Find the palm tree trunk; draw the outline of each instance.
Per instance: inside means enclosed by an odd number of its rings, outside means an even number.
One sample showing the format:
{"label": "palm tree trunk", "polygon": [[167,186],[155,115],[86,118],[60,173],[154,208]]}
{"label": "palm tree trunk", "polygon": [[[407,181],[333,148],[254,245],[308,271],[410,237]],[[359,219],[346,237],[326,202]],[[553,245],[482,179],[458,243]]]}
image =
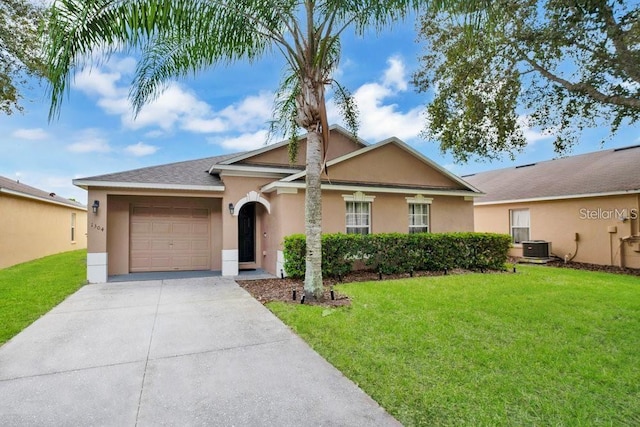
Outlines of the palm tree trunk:
{"label": "palm tree trunk", "polygon": [[322,261],[321,236],[322,224],[321,171],[323,139],[322,135],[323,129],[323,121],[320,105],[324,100],[324,87],[320,80],[306,76],[301,79],[300,86],[300,92],[296,99],[297,107],[297,124],[307,131],[306,164],[305,217],[306,251],[306,264],[304,288],[305,299],[319,300],[323,298],[323,289],[321,265]]}
{"label": "palm tree trunk", "polygon": [[322,261],[321,242],[322,220],[321,173],[322,149],[322,134],[316,130],[309,132],[307,138],[306,171],[305,212],[306,258],[306,265],[304,286],[305,298],[319,300],[323,298],[323,289],[321,263]]}

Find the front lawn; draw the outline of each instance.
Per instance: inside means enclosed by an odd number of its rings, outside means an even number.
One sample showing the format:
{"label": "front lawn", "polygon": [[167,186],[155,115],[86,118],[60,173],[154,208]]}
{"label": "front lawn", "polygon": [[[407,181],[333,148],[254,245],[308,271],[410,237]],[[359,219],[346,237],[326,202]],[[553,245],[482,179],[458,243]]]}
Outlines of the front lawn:
{"label": "front lawn", "polygon": [[7,341],[78,289],[86,282],[86,249],[58,254],[20,264],[0,270],[0,344]]}
{"label": "front lawn", "polygon": [[517,273],[455,275],[341,285],[337,289],[352,298],[352,307],[335,309],[271,302],[268,307],[288,324],[314,348],[405,425],[640,425],[640,281],[638,277],[543,267],[519,267]]}

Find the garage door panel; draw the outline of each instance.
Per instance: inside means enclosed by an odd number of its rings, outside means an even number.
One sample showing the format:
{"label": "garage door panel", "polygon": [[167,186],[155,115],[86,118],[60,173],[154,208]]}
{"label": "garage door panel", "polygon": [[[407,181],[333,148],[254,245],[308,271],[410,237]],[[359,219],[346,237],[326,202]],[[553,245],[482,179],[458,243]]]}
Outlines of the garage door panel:
{"label": "garage door panel", "polygon": [[169,267],[171,263],[171,257],[167,255],[168,256],[164,256],[154,255],[151,259],[151,268],[157,271],[161,271],[166,270],[172,268]]}
{"label": "garage door panel", "polygon": [[195,218],[208,218],[209,216],[209,210],[207,209],[194,208],[193,210],[192,208],[192,217]]}
{"label": "garage door panel", "polygon": [[131,263],[130,267],[131,271],[149,271],[151,266],[151,258],[148,256],[131,256]]}
{"label": "garage door panel", "polygon": [[153,210],[151,207],[143,206],[134,206],[132,210],[132,214],[135,216],[140,217],[147,217],[152,216]]}
{"label": "garage door panel", "polygon": [[131,245],[131,251],[135,252],[138,251],[149,251],[151,247],[151,241],[144,239],[137,239],[133,240],[132,238]]}
{"label": "garage door panel", "polygon": [[157,240],[151,240],[150,243],[150,249],[152,252],[169,251],[171,250],[172,241],[165,239],[159,239]]}
{"label": "garage door panel", "polygon": [[151,233],[155,235],[165,234],[169,234],[171,231],[171,223],[169,222],[165,222],[153,221],[151,227]]}
{"label": "garage door panel", "polygon": [[191,234],[191,230],[192,228],[190,223],[186,222],[178,222],[172,224],[172,228],[171,230],[172,234],[176,234],[181,235]]}
{"label": "garage door panel", "polygon": [[154,207],[153,210],[153,216],[160,217],[170,217],[173,209],[170,207]]}
{"label": "garage door panel", "polygon": [[190,218],[192,209],[190,208],[182,208],[178,207],[173,209],[172,216],[176,218]]}
{"label": "garage door panel", "polygon": [[200,266],[197,268],[202,269],[208,269],[209,267],[209,257],[205,256],[193,256],[191,260],[191,264],[194,266]]}
{"label": "garage door panel", "polygon": [[172,246],[172,250],[175,251],[189,251],[191,248],[191,241],[183,240],[182,241],[174,240]]}
{"label": "garage door panel", "polygon": [[210,214],[209,209],[178,206],[133,206],[131,211],[130,266],[130,272],[145,271],[202,270],[211,269]]}
{"label": "garage door panel", "polygon": [[151,223],[148,223],[135,221],[131,223],[131,233],[134,234],[147,234],[151,232]]}
{"label": "garage door panel", "polygon": [[209,232],[209,228],[208,224],[204,224],[194,223],[192,225],[191,223],[192,229],[192,233],[197,235],[198,234],[208,234]]}

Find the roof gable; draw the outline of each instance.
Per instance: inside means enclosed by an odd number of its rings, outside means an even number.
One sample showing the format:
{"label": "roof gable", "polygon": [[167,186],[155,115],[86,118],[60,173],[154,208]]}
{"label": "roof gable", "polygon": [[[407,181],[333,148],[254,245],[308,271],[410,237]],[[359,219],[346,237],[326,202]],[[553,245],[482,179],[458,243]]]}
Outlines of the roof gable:
{"label": "roof gable", "polygon": [[[356,183],[378,185],[390,185],[450,190],[459,190],[480,192],[461,179],[421,154],[400,140],[394,137],[345,155],[328,162],[328,176],[323,173],[323,179],[333,182]],[[281,180],[286,182],[300,179],[305,176],[305,171]]]}
{"label": "roof gable", "polygon": [[[240,154],[221,163],[227,165],[235,164],[278,167],[292,167],[304,168],[306,163],[306,135],[299,137],[299,145],[297,159],[292,166],[289,161],[288,149],[289,141],[287,140],[252,151]],[[327,159],[331,160],[360,149],[368,145],[362,140],[354,138],[352,134],[338,125],[334,125],[329,128],[330,134],[330,143],[328,148]]]}
{"label": "roof gable", "polygon": [[525,165],[468,175],[463,178],[484,192],[486,196],[476,202],[480,204],[522,200],[566,198],[581,196],[629,193],[640,192],[640,176],[637,172],[640,161],[640,145],[572,156]]}

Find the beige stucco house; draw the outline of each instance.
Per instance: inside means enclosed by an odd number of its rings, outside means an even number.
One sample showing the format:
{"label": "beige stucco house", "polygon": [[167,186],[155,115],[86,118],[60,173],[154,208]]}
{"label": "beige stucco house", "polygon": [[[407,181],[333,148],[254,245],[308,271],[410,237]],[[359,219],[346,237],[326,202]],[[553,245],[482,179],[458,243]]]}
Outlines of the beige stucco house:
{"label": "beige stucco house", "polygon": [[[286,141],[252,151],[170,164],[74,180],[74,184],[88,190],[89,205],[99,206],[96,214],[88,214],[88,281],[105,282],[108,276],[139,272],[183,270],[220,270],[224,276],[236,276],[241,269],[262,269],[278,276],[283,268],[283,240],[285,236],[304,232],[304,208],[306,139],[302,137],[299,144],[298,162],[289,164]],[[476,189],[394,137],[372,145],[353,137],[341,127],[332,126],[327,158],[328,174],[323,176],[323,232],[364,233],[424,231],[440,232],[473,230],[473,198],[480,194]]]}
{"label": "beige stucco house", "polygon": [[81,204],[4,177],[0,177],[0,269],[49,255],[72,250],[86,248],[87,244],[86,228],[87,224],[87,216],[86,207]]}
{"label": "beige stucco house", "polygon": [[487,194],[475,200],[475,230],[511,234],[514,242],[512,255],[523,256],[521,241],[540,240],[551,242],[551,252],[560,258],[579,262],[640,268],[640,145],[607,150],[465,176],[465,180]]}

